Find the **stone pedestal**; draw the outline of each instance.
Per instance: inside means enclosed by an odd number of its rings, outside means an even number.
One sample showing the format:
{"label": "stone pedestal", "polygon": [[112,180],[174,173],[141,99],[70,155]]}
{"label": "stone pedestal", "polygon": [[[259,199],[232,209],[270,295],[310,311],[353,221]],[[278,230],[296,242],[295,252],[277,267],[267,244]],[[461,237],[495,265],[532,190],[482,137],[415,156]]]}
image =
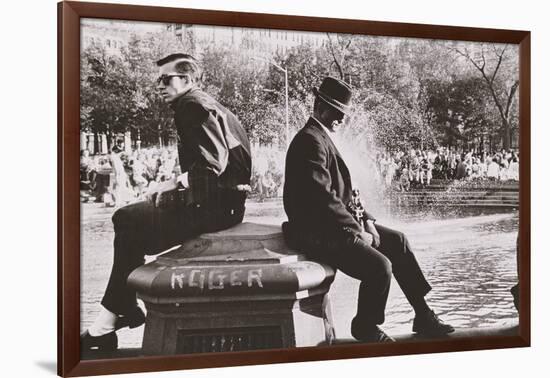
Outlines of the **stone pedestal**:
{"label": "stone pedestal", "polygon": [[203,235],[187,242],[179,248],[160,256],[156,261],[136,269],[129,277],[128,283],[137,290],[138,296],[146,303],[147,315],[142,352],[147,355],[213,352],[311,346],[330,343],[335,336],[331,323],[327,293],[336,273],[332,268],[306,259],[285,245],[280,227],[248,223],[243,223],[225,231]]}

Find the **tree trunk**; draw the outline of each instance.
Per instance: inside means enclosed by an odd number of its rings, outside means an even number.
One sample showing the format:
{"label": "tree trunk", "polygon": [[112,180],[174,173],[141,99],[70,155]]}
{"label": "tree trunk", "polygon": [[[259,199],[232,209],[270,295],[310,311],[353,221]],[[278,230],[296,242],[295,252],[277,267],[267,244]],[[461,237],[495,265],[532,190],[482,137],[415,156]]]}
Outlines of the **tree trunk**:
{"label": "tree trunk", "polygon": [[163,147],[162,134],[162,129],[160,123],[158,126],[158,138],[159,148],[162,148]]}
{"label": "tree trunk", "polygon": [[105,132],[107,144],[107,153],[109,153],[110,152],[113,145],[112,134],[112,133],[109,126],[107,124],[106,130],[106,134]]}
{"label": "tree trunk", "polygon": [[505,120],[503,120],[502,125],[503,148],[506,150],[509,150],[511,142],[510,133],[510,127],[509,123]]}
{"label": "tree trunk", "polygon": [[96,131],[94,131],[93,136],[94,134],[93,143],[93,152],[91,153],[95,154],[99,152],[100,151],[99,136],[98,132]]}
{"label": "tree trunk", "polygon": [[479,153],[482,153],[485,149],[485,144],[484,135],[481,135],[480,140],[479,149]]}

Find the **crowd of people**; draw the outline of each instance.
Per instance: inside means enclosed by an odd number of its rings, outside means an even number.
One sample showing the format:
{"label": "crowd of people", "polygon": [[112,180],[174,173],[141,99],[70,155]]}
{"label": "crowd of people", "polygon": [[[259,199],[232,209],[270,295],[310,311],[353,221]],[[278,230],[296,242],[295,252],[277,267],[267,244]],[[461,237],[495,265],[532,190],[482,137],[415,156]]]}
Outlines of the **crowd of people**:
{"label": "crowd of people", "polygon": [[[88,150],[82,150],[80,160],[80,171],[81,191],[83,197],[92,197],[98,202],[103,202],[109,205],[121,205],[142,199],[160,183],[178,176],[179,172],[178,154],[176,147],[154,148],[145,148],[128,153],[124,151],[124,145],[118,144],[112,148],[111,154],[101,154],[91,155]],[[284,153],[275,148],[264,146],[253,147],[254,158],[252,169],[251,186],[252,190],[251,195],[262,201],[271,198],[280,197],[282,193],[284,172]]]}
{"label": "crowd of people", "polygon": [[150,148],[135,150],[129,153],[124,151],[119,143],[112,148],[111,154],[100,154],[91,156],[88,150],[82,150],[80,160],[80,173],[81,191],[83,196],[94,196],[97,202],[120,205],[142,199],[148,192],[153,190],[162,182],[177,176],[179,167],[178,163],[178,155],[175,148]]}
{"label": "crowd of people", "polygon": [[275,148],[265,146],[253,147],[252,155],[255,157],[252,163],[252,173],[251,182],[252,194],[257,196],[260,203],[266,199],[282,196],[283,183],[284,179],[284,162],[285,156],[283,152]]}
{"label": "crowd of people", "polygon": [[394,153],[379,153],[376,157],[376,165],[379,177],[386,188],[397,188],[402,191],[408,191],[412,187],[418,187],[430,185],[432,179],[453,180],[485,180],[496,181],[519,180],[519,154],[512,150],[489,153],[485,152],[477,153],[473,151],[461,152],[442,147],[432,151],[412,149],[408,152],[399,151]]}
{"label": "crowd of people", "polygon": [[[432,179],[453,180],[487,180],[496,181],[519,180],[519,154],[513,150],[490,153],[459,152],[444,148],[429,151],[412,149],[408,152],[380,153],[376,155],[375,163],[379,179],[386,188],[408,191],[412,188],[430,185]],[[142,199],[150,191],[154,190],[159,183],[177,177],[179,167],[176,147],[154,148],[145,148],[128,153],[117,143],[110,154],[100,154],[91,156],[88,150],[81,150],[80,167],[81,189],[84,196],[93,196],[98,202],[120,205]],[[281,196],[284,178],[284,153],[275,148],[260,146],[254,148],[253,154],[255,158],[253,162],[251,183],[252,193],[260,201]]]}

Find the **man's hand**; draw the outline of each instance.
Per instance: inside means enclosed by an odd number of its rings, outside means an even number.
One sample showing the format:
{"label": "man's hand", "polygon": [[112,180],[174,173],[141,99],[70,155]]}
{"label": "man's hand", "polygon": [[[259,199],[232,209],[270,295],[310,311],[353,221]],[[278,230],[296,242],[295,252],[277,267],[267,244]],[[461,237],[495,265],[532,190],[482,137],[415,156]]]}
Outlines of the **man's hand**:
{"label": "man's hand", "polygon": [[373,237],[371,234],[364,231],[358,235],[356,236],[367,244],[367,245],[372,246],[373,242]]}
{"label": "man's hand", "polygon": [[189,173],[185,172],[181,174],[176,178],[176,184],[177,184],[181,185],[182,189],[183,187],[184,189],[189,187],[188,178],[188,174]]}
{"label": "man's hand", "polygon": [[373,239],[372,246],[375,248],[379,247],[380,243],[380,236],[377,231],[373,221],[368,219],[365,223],[366,232],[371,235],[372,235]]}
{"label": "man's hand", "polygon": [[172,179],[171,180],[165,181],[159,184],[157,188],[153,191],[147,194],[147,199],[151,201],[155,207],[164,207],[170,202],[174,200],[177,189],[177,184],[176,180]]}

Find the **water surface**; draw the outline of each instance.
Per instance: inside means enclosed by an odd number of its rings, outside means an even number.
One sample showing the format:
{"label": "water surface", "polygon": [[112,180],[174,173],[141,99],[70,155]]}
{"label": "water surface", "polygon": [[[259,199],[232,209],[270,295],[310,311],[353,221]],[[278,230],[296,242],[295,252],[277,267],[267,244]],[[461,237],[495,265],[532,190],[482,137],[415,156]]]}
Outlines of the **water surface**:
{"label": "water surface", "polygon": [[[511,325],[517,322],[517,316],[509,289],[517,281],[515,244],[518,230],[518,212],[495,213],[490,211],[477,210],[473,212],[458,212],[435,215],[424,213],[400,218],[395,216],[377,219],[379,223],[404,231],[409,238],[418,260],[433,289],[427,296],[427,301],[442,318],[458,328],[490,327]],[[112,209],[95,204],[82,204],[81,292],[81,330],[87,329],[99,311],[99,303],[106,286],[112,263],[112,243],[114,235],[111,221]],[[355,313],[358,285],[357,281],[339,272],[331,289],[330,294],[337,338],[350,338],[350,322]],[[394,335],[407,333],[411,331],[414,314],[397,284],[393,280],[387,308],[385,330]],[[248,201],[246,221],[279,224],[285,218],[280,201],[259,202]],[[119,331],[119,346],[124,347],[140,347],[144,326],[134,330]]]}

